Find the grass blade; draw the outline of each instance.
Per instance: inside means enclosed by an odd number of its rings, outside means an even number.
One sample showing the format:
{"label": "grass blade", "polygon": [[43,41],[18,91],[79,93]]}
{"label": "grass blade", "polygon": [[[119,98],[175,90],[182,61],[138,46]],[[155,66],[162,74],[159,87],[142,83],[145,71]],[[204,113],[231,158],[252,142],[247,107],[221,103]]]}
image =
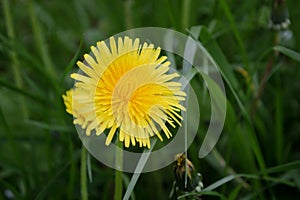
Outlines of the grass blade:
{"label": "grass blade", "polygon": [[[243,104],[241,98],[240,100],[240,95],[237,94],[236,90],[238,87],[238,83],[235,78],[232,72],[231,67],[227,61],[224,55],[210,34],[205,27],[199,27],[201,31],[200,30],[200,34],[199,38],[203,45],[206,49],[213,57],[213,58],[221,73],[223,78],[227,84],[237,103],[243,115],[247,121],[249,126],[248,126],[251,133],[249,134],[250,136],[250,140],[252,148],[258,162],[260,169],[260,170],[264,170],[266,167],[262,152],[257,139],[254,129],[253,129],[251,120],[246,108]],[[244,95],[242,95],[242,99],[245,99]]]}
{"label": "grass blade", "polygon": [[15,92],[17,92],[17,93],[30,98],[33,100],[37,101],[43,104],[48,104],[50,103],[48,99],[38,96],[26,91],[26,90],[21,89],[6,81],[2,79],[0,79],[0,87],[2,84],[2,86]]}
{"label": "grass blade", "polygon": [[49,181],[42,189],[37,195],[35,199],[35,200],[39,200],[46,199],[44,198],[48,195],[47,193],[49,188],[50,188],[63,172],[67,170],[69,165],[72,163],[70,162],[75,162],[79,159],[80,155],[80,151],[76,151],[70,161],[68,162],[63,166],[61,168],[53,177],[53,178],[49,180]]}
{"label": "grass blade", "polygon": [[131,179],[124,196],[123,199],[124,200],[128,200],[137,182],[148,159],[150,155],[150,154],[154,147],[157,141],[157,138],[154,138],[152,141],[150,146],[151,146],[149,150],[145,150],[140,159],[137,165],[134,173]]}
{"label": "grass blade", "polygon": [[219,0],[220,4],[223,9],[225,14],[229,21],[231,28],[236,39],[241,52],[242,59],[246,67],[247,71],[249,70],[249,62],[247,56],[246,50],[243,44],[241,36],[238,30],[235,22],[234,19],[232,12],[231,12],[229,7],[226,1],[224,0]]}
{"label": "grass blade", "polygon": [[295,51],[282,46],[276,46],[272,48],[274,49],[272,50],[278,51],[290,58],[298,62],[300,62],[300,53],[299,53]]}
{"label": "grass blade", "polygon": [[60,84],[62,84],[68,73],[69,73],[76,63],[76,61],[77,59],[83,44],[83,41],[81,40],[78,48],[71,60],[68,65],[63,72],[63,73],[60,80]]}

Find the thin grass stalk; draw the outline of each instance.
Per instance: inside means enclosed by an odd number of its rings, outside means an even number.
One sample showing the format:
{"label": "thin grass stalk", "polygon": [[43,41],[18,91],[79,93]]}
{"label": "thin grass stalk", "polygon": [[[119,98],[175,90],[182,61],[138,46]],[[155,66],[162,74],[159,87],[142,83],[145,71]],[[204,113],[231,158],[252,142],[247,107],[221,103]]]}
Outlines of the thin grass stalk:
{"label": "thin grass stalk", "polygon": [[30,18],[32,24],[33,32],[36,44],[37,44],[37,47],[41,55],[42,60],[49,75],[52,79],[54,78],[56,73],[55,72],[53,65],[51,61],[45,39],[43,34],[38,20],[36,14],[34,10],[34,2],[31,0],[29,0],[28,3],[28,10]]}
{"label": "thin grass stalk", "polygon": [[[218,150],[216,148],[212,150],[212,156],[217,160],[219,165],[224,169],[225,167],[226,172],[228,175],[232,175],[236,176],[237,174],[233,168],[227,164],[225,160]],[[251,190],[251,186],[246,182],[241,178],[243,177],[238,177],[234,180],[244,188],[249,190],[250,188]]]}
{"label": "thin grass stalk", "polygon": [[122,191],[123,187],[122,182],[123,184],[122,179],[123,161],[123,142],[119,141],[117,143],[116,156],[115,174],[115,188],[114,199],[117,200],[121,200],[122,198]]}
{"label": "thin grass stalk", "polygon": [[[67,199],[71,200],[72,198],[73,200],[73,192],[75,183],[76,169],[75,162],[71,160],[70,165],[69,177],[68,194]],[[69,147],[70,157],[71,159],[74,153],[73,150],[73,146],[70,135],[69,138],[68,145]]]}
{"label": "thin grass stalk", "polygon": [[183,1],[182,12],[182,23],[181,21],[182,25],[182,31],[183,31],[188,28],[189,28],[189,20],[190,12],[191,0],[185,0]]}
{"label": "thin grass stalk", "polygon": [[82,145],[81,158],[81,199],[84,200],[88,200],[87,182],[87,151],[85,147],[83,146]]}
{"label": "thin grass stalk", "polygon": [[282,82],[280,79],[280,74],[276,74],[276,80],[277,88],[278,88],[275,93],[275,137],[276,155],[276,159],[278,164],[282,164],[284,160],[283,161],[284,143],[284,137],[283,118],[283,94],[282,95],[283,88],[281,87],[282,83]]}
{"label": "thin grass stalk", "polygon": [[154,148],[155,145],[157,141],[157,138],[153,138],[151,141],[150,149],[145,149],[138,162],[135,170],[131,178],[125,193],[124,196],[123,200],[127,200],[132,196],[133,190],[143,170],[143,169],[149,158],[150,154]]}
{"label": "thin grass stalk", "polygon": [[17,164],[19,165],[22,172],[25,173],[25,167],[22,163],[22,161],[19,149],[18,148],[17,143],[13,134],[5,117],[4,113],[2,109],[2,105],[0,103],[0,120],[2,127],[3,125],[4,135],[7,139],[7,140],[10,145],[10,147],[13,153],[12,155],[14,156]]}
{"label": "thin grass stalk", "polygon": [[175,30],[179,30],[179,26],[176,19],[172,9],[172,6],[169,0],[164,0],[166,10],[172,25],[173,26]]}
{"label": "thin grass stalk", "polygon": [[[15,40],[15,32],[13,24],[13,20],[11,14],[10,4],[8,0],[3,0],[3,8],[4,18],[6,26],[8,38],[13,41]],[[23,82],[21,74],[20,66],[18,57],[16,52],[13,49],[9,51],[9,55],[12,62],[13,76],[17,87],[21,89],[23,88]],[[19,97],[20,107],[21,105],[21,111],[24,118],[27,118],[28,114],[28,111],[24,101],[24,99],[23,97]]]}
{"label": "thin grass stalk", "polygon": [[245,66],[246,70],[247,71],[251,70],[250,69],[249,63],[246,50],[244,44],[243,46],[243,41],[241,37],[241,35],[238,30],[234,18],[233,14],[230,10],[228,3],[224,0],[220,0],[222,1],[219,1],[222,8],[223,8],[225,15],[229,21],[230,26],[237,41],[237,43],[240,49],[241,53],[242,60]]}
{"label": "thin grass stalk", "polygon": [[[61,104],[61,94],[59,81],[58,81],[56,72],[49,53],[46,40],[45,41],[45,36],[35,11],[34,9],[35,1],[31,0],[27,1],[27,7],[29,16],[31,21],[34,39],[43,62],[45,69],[46,75],[47,75],[50,82],[49,84],[52,88],[55,96],[54,103],[55,108],[57,111],[55,116],[59,122],[63,125],[65,125],[64,111],[63,104]],[[69,135],[65,134],[62,135],[64,139],[68,145],[70,150],[70,155],[71,157],[73,153],[72,148],[69,141],[71,139]],[[50,155],[53,152],[49,152]],[[74,173],[71,170],[70,173]],[[71,180],[72,180],[71,176],[73,175],[70,175]],[[48,101],[49,103],[49,99],[47,99]]]}
{"label": "thin grass stalk", "polygon": [[[32,26],[34,38],[39,52],[45,67],[46,75],[47,73],[50,83],[49,84],[53,87],[55,94],[56,99],[55,102],[57,102],[61,95],[60,86],[58,81],[56,77],[57,77],[53,63],[52,63],[45,38],[39,22],[34,9],[34,1],[30,0],[29,0],[27,4],[28,11],[30,18]],[[64,119],[63,112],[57,112],[59,113],[58,118],[62,121],[60,122],[64,123]],[[62,106],[62,104],[58,103],[55,105],[58,109],[62,111],[64,110]]]}
{"label": "thin grass stalk", "polygon": [[132,11],[133,10],[132,7],[133,1],[131,0],[126,0],[124,3],[125,20],[125,25],[126,29],[132,29],[133,27]]}

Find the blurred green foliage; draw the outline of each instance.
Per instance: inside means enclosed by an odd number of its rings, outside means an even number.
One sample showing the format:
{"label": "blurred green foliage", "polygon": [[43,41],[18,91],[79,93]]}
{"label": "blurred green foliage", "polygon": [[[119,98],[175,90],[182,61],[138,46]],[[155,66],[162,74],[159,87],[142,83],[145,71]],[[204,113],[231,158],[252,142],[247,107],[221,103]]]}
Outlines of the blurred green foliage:
{"label": "blurred green foliage", "polygon": [[[205,93],[200,99],[201,120],[198,136],[188,151],[195,168],[202,174],[204,187],[211,185],[211,189],[203,193],[205,199],[241,199],[294,199],[300,195],[300,148],[300,122],[300,81],[299,58],[300,44],[300,1],[286,1],[290,16],[291,24],[289,29],[278,32],[269,30],[268,26],[272,5],[271,0],[236,1],[230,0],[156,0],[150,1],[128,0],[72,0],[61,1],[23,0],[2,0],[0,6],[0,179],[0,199],[80,199],[80,161],[81,143],[72,122],[72,117],[65,112],[61,94],[73,84],[68,74],[76,70],[75,61],[83,58],[82,54],[89,51],[89,46],[112,35],[131,28],[150,26],[172,28],[187,34],[191,26],[202,25],[203,30],[198,38],[212,55],[224,73],[228,104],[225,127],[216,148],[204,159],[198,159],[198,151],[210,118],[209,95]],[[172,165],[158,171],[141,175],[134,190],[135,199],[167,199],[171,190],[174,179]],[[114,194],[114,171],[91,157],[92,182],[88,182],[89,199],[111,199]],[[204,91],[201,77],[196,76],[191,82],[195,90]],[[131,174],[123,174],[125,180],[130,181]],[[220,187],[211,184],[219,180]],[[235,176],[231,179],[221,179],[227,176]]]}

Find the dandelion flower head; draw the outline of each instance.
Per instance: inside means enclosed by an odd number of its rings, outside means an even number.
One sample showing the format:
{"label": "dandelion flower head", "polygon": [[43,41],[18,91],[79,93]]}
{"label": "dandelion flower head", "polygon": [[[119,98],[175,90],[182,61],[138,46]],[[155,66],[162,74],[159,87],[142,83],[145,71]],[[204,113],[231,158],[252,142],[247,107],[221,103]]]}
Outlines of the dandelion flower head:
{"label": "dandelion flower head", "polygon": [[118,139],[124,142],[126,147],[139,143],[140,147],[146,146],[150,149],[150,137],[156,135],[160,140],[164,140],[159,132],[163,132],[169,139],[172,135],[166,124],[168,124],[175,128],[182,119],[180,111],[186,109],[179,103],[185,100],[185,94],[181,89],[181,83],[172,80],[180,75],[176,73],[168,73],[170,63],[165,56],[159,56],[161,50],[159,47],[155,48],[153,44],[144,43],[141,46],[139,38],[133,40],[128,37],[123,38],[119,37],[117,41],[111,36],[108,46],[104,41],[98,42],[96,46],[91,47],[92,55],[84,54],[84,62],[78,61],[77,65],[82,70],[77,73],[72,74],[71,77],[76,80],[75,85],[75,89],[65,95],[64,99],[68,112],[74,115],[74,123],[80,125],[88,136],[94,131],[96,135],[100,135],[107,129],[108,133],[105,144],[109,145],[113,139],[114,135],[118,133]]}

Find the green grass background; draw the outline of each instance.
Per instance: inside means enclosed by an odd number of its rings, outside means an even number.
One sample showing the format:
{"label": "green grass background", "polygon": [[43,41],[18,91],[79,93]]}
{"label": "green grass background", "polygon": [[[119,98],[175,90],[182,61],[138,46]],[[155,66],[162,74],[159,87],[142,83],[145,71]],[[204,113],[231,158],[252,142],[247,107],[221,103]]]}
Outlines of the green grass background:
{"label": "green grass background", "polygon": [[[201,25],[202,29],[199,39],[219,65],[224,76],[227,98],[227,115],[224,129],[216,148],[205,158],[200,160],[197,155],[210,117],[209,103],[209,95],[205,93],[199,97],[200,101],[201,118],[198,136],[189,149],[189,157],[203,177],[204,186],[213,186],[204,193],[203,199],[294,199],[300,196],[300,65],[300,32],[300,1],[287,0],[291,23],[289,30],[278,32],[269,30],[268,25],[272,2],[268,0],[238,1],[228,0],[155,0],[151,1],[129,0],[68,0],[64,1],[54,0],[49,1],[33,0],[1,0],[0,9],[0,199],[8,199],[13,193],[13,199],[81,199],[81,142],[72,123],[72,117],[66,113],[61,96],[74,82],[68,77],[71,72],[76,71],[75,61],[82,59],[84,53],[89,52],[89,47],[98,41],[125,30],[138,27],[151,26],[170,28],[187,34],[190,27]],[[131,199],[167,199],[171,190],[174,179],[173,172],[173,164],[160,170],[141,175],[131,195]],[[92,175],[92,182],[87,180],[87,190],[89,199],[112,199],[114,195],[114,171],[91,157],[88,168]],[[196,76],[191,82],[195,90],[204,90],[201,78]],[[125,189],[132,174],[123,174]],[[248,74],[245,78],[238,71],[239,67],[245,69]]]}

